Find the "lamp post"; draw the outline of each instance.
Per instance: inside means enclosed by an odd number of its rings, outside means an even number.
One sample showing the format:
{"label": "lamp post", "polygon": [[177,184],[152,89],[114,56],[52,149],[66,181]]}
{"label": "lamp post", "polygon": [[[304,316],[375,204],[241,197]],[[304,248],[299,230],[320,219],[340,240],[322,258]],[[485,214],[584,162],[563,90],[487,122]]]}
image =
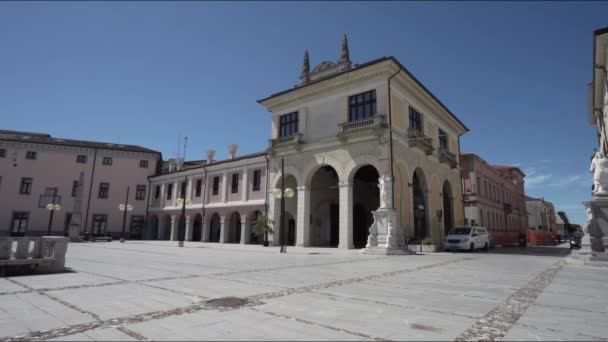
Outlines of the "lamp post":
{"label": "lamp post", "polygon": [[285,198],[290,198],[294,196],[294,191],[290,188],[285,188],[284,160],[282,157],[281,162],[281,188],[275,188],[273,191],[273,196],[278,199],[281,198],[280,219],[280,244],[281,246],[280,253],[286,253],[285,238]]}
{"label": "lamp post", "polygon": [[124,204],[119,204],[119,210],[123,211],[123,219],[121,235],[120,240],[121,243],[124,243],[124,237],[125,231],[126,219],[127,211],[132,211],[133,209],[132,205],[129,205],[128,202],[129,191],[129,187],[127,187],[126,199]]}
{"label": "lamp post", "polygon": [[[186,197],[185,191],[182,192],[182,197],[177,199],[177,204],[182,206],[181,215],[180,219],[178,223],[178,244],[179,248],[184,246],[185,224],[185,211],[186,205],[191,205],[191,201],[192,200],[184,198]],[[185,177],[185,181],[186,187],[187,185],[188,178],[186,175]],[[182,234],[183,231],[183,236]]]}
{"label": "lamp post", "polygon": [[56,198],[57,196],[55,192],[53,195],[52,203],[47,204],[46,209],[50,211],[49,222],[48,226],[47,235],[51,235],[51,230],[54,213],[56,211],[60,210],[61,208],[60,204],[55,204]]}

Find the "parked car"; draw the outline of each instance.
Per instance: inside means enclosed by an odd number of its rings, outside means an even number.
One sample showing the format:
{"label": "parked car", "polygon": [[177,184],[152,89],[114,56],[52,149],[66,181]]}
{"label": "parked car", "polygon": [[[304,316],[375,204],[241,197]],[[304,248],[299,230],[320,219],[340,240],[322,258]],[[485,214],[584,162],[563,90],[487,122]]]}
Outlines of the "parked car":
{"label": "parked car", "polygon": [[581,247],[582,241],[582,237],[585,235],[582,233],[575,232],[571,237],[569,240],[570,245],[570,249],[574,249],[575,248],[580,249]]}
{"label": "parked car", "polygon": [[488,232],[484,227],[466,226],[463,227],[456,227],[451,229],[446,236],[444,242],[445,250],[468,250],[473,251],[476,249],[489,249],[490,243]]}

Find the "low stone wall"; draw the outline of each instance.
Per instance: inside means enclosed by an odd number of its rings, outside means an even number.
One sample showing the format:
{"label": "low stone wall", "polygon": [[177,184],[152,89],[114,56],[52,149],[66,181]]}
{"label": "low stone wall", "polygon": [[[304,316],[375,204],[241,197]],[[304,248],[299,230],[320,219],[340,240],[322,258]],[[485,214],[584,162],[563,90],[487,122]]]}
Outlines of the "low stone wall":
{"label": "low stone wall", "polygon": [[528,230],[527,237],[527,242],[529,246],[535,246],[552,245],[554,244],[553,235],[552,233],[548,231]]}
{"label": "low stone wall", "polygon": [[28,268],[32,271],[46,273],[63,272],[65,269],[65,257],[67,250],[68,238],[64,237],[48,236],[41,237],[0,237],[0,266],[4,274],[12,268]]}
{"label": "low stone wall", "polygon": [[515,231],[490,231],[491,237],[491,243],[493,247],[500,246],[519,246],[519,232]]}

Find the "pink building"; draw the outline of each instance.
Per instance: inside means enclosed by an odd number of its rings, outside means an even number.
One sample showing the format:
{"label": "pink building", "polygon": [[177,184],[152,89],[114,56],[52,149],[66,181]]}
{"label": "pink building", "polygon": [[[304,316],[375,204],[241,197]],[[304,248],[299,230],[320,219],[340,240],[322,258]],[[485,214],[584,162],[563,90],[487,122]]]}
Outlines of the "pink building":
{"label": "pink building", "polygon": [[514,245],[518,243],[520,234],[526,234],[528,224],[526,208],[526,200],[524,192],[524,179],[525,175],[518,167],[497,165],[490,165],[478,156],[470,153],[460,153],[461,162],[465,213],[465,220],[468,224],[482,226],[490,231],[493,245]]}
{"label": "pink building", "polygon": [[157,173],[162,157],[159,152],[137,146],[55,138],[47,134],[0,130],[0,235],[27,236],[47,235],[51,213],[45,206],[53,201],[60,206],[60,210],[54,212],[51,229],[51,235],[63,235],[67,233],[72,214],[75,209],[76,190],[82,172],[83,177],[82,198],[80,209],[82,215],[82,233],[91,232],[96,235],[106,235],[118,237],[122,231],[123,212],[119,210],[119,204],[125,204],[128,186],[129,190],[128,202],[134,209],[127,213],[126,227],[127,237],[142,238],[146,223],[147,202],[149,190],[148,177]]}
{"label": "pink building", "polygon": [[154,240],[179,240],[178,223],[182,218],[182,199],[186,198],[185,227],[182,238],[188,241],[218,242],[225,243],[262,243],[261,239],[257,239],[250,231],[251,222],[261,213],[266,213],[267,193],[266,183],[267,175],[267,154],[264,152],[236,157],[236,145],[230,145],[229,150],[232,158],[224,160],[213,160],[214,151],[208,151],[207,160],[185,162],[181,159],[171,159],[159,174],[150,178],[152,192],[149,202],[149,221],[147,238]]}

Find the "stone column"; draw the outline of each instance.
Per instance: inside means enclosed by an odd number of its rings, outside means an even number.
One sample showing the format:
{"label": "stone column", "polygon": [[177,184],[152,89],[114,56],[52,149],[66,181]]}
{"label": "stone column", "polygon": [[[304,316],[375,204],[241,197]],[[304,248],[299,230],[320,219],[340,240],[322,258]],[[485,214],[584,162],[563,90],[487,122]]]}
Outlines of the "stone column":
{"label": "stone column", "polygon": [[280,246],[280,200],[273,197],[272,191],[270,191],[269,196],[269,204],[268,219],[273,231],[273,233],[268,236],[269,241],[272,240],[272,246]]}
{"label": "stone column", "polygon": [[248,200],[248,187],[249,189],[248,182],[248,169],[246,166],[243,171],[242,184],[242,188],[241,186],[242,191],[242,195],[241,200],[244,202]]}
{"label": "stone column", "polygon": [[296,246],[301,247],[310,245],[310,189],[305,186],[301,186],[297,187],[297,197],[297,207],[296,230]]}
{"label": "stone column", "polygon": [[173,241],[177,241],[177,227],[178,229],[176,222],[176,215],[171,215],[171,228],[170,226],[171,231],[170,240]]}
{"label": "stone column", "polygon": [[192,191],[193,179],[189,177],[186,189],[185,199],[192,199]]}
{"label": "stone column", "polygon": [[160,208],[164,208],[165,204],[165,197],[166,199],[165,190],[165,184],[163,183],[160,188],[160,193],[159,206]]}
{"label": "stone column", "polygon": [[210,219],[203,222],[202,241],[205,242],[209,242],[210,225],[211,221]]}
{"label": "stone column", "polygon": [[181,189],[179,186],[180,183],[176,181],[175,181],[173,185],[173,190],[172,197],[171,202],[172,200],[171,206],[175,207],[177,205],[176,202],[177,199],[179,195],[179,193]]}
{"label": "stone column", "polygon": [[250,235],[249,233],[250,229],[250,220],[246,218],[248,216],[244,215],[241,220],[241,231],[240,244],[248,244]]}
{"label": "stone column", "polygon": [[222,186],[221,201],[225,203],[227,200],[228,186],[227,171],[224,171],[222,174]]}
{"label": "stone column", "polygon": [[353,189],[350,183],[344,181],[339,183],[339,243],[338,248],[349,249],[353,248],[353,224],[352,220],[353,214]]}
{"label": "stone column", "polygon": [[225,218],[223,215],[220,219],[220,243],[226,243],[228,227],[226,227],[225,222]]}
{"label": "stone column", "polygon": [[190,215],[186,215],[185,220],[185,240],[188,241],[192,241],[192,236],[193,234],[192,227],[193,229],[192,224],[193,223],[190,219]]}

